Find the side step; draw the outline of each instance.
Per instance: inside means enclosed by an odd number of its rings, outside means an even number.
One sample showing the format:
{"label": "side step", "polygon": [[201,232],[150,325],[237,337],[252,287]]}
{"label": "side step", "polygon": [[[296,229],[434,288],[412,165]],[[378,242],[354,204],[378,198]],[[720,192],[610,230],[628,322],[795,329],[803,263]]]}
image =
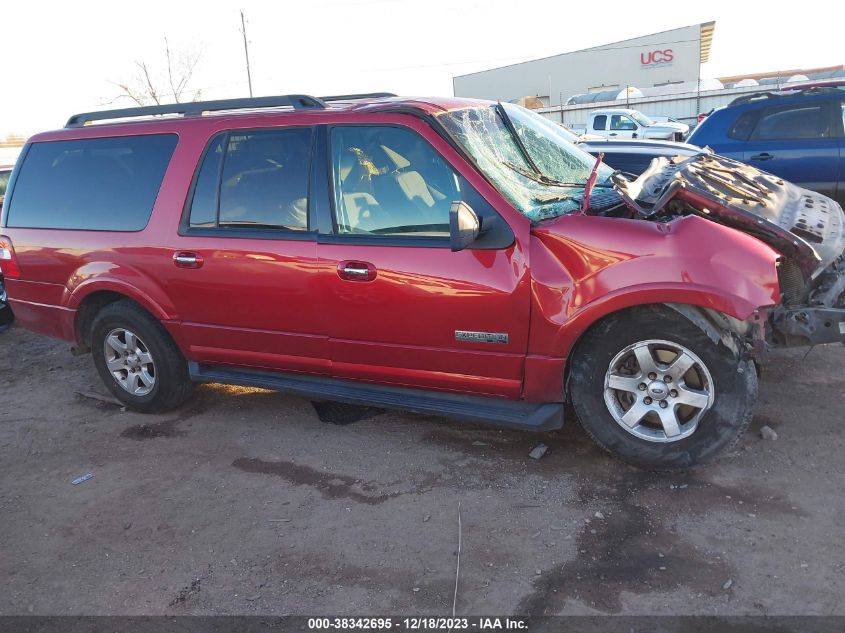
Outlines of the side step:
{"label": "side step", "polygon": [[189,362],[189,371],[192,380],[199,382],[215,382],[270,389],[294,394],[313,400],[326,400],[437,415],[500,427],[540,431],[560,429],[563,424],[563,405],[559,403],[532,403],[489,397],[461,395],[424,390],[376,385],[348,380],[239,369]]}

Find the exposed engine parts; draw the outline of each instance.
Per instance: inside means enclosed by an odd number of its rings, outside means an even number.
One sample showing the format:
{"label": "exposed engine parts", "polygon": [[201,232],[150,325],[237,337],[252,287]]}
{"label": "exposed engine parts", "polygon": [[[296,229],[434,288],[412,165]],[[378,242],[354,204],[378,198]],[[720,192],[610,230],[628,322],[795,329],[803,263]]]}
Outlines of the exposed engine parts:
{"label": "exposed engine parts", "polygon": [[740,336],[757,348],[762,337],[773,346],[811,345],[839,341],[845,333],[845,215],[839,204],[823,195],[801,188],[751,166],[716,155],[703,154],[691,157],[657,158],[639,178],[631,182],[620,175],[613,175],[613,182],[629,209],[641,219],[663,222],[691,214],[698,215],[753,235],[783,254],[777,270],[782,303],[771,311],[771,318],[764,332],[763,327],[739,332],[735,323],[715,323],[708,311],[682,312],[712,337],[717,336],[730,348],[730,340]]}
{"label": "exposed engine parts", "polygon": [[664,221],[675,215],[697,214],[756,236],[795,262],[807,279],[816,278],[845,251],[845,218],[839,205],[823,195],[798,187],[748,165],[716,155],[703,154],[691,157],[671,159],[657,158],[641,176],[632,182],[617,175],[614,181],[624,200],[641,217]]}

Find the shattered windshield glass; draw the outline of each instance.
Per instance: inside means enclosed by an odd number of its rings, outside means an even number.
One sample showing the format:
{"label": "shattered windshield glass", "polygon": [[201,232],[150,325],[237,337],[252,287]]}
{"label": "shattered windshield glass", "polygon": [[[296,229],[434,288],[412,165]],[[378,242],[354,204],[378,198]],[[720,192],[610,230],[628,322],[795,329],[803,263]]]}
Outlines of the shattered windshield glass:
{"label": "shattered windshield glass", "polygon": [[[525,108],[512,104],[502,104],[488,107],[471,108],[447,112],[439,115],[438,120],[468,152],[484,174],[517,209],[533,221],[554,217],[579,209],[587,180],[596,159],[572,143],[570,134],[555,123]],[[603,164],[599,167],[596,188],[610,187],[609,178],[613,170]],[[518,139],[514,138],[508,122],[512,124]],[[500,106],[505,113],[496,111]]]}

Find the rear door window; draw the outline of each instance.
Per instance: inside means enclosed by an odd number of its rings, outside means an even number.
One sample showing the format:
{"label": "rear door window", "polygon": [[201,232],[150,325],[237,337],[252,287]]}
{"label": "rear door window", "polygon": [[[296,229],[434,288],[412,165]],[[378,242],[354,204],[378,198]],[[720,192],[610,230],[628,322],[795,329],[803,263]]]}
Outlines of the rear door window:
{"label": "rear door window", "polygon": [[312,136],[312,128],[288,128],[280,130],[240,131],[223,134],[213,139],[206,153],[196,180],[188,221],[190,228],[213,229],[262,229],[300,231],[308,231],[308,193]]}
{"label": "rear door window", "polygon": [[594,117],[593,128],[594,130],[603,131],[606,129],[607,117],[606,115],[597,115]]}
{"label": "rear door window", "polygon": [[8,212],[7,226],[29,228],[76,229],[111,231],[141,231],[148,222],[164,176],[177,143],[176,134],[149,135],[43,142],[34,143],[29,147],[18,174]]}
{"label": "rear door window", "polygon": [[755,128],[754,138],[758,140],[780,140],[813,139],[827,138],[831,136],[830,119],[825,103],[820,102],[766,109]]}

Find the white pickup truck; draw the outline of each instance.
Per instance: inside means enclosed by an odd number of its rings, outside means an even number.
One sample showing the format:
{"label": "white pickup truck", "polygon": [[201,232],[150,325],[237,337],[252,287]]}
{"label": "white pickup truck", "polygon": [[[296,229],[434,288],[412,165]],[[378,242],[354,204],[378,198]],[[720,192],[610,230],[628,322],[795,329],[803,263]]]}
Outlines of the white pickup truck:
{"label": "white pickup truck", "polygon": [[595,111],[590,114],[586,128],[586,133],[612,139],[657,139],[681,141],[685,138],[689,131],[689,126],[683,123],[673,121],[657,122],[650,119],[637,110],[629,109],[608,109]]}

